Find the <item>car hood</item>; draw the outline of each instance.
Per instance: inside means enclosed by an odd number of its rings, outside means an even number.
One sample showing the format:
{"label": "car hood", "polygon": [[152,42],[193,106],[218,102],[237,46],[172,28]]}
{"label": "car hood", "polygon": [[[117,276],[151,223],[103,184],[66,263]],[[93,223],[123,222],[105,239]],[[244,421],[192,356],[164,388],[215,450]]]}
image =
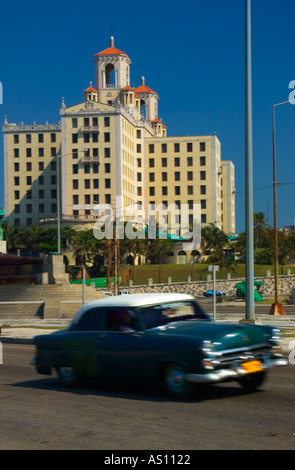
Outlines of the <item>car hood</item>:
{"label": "car hood", "polygon": [[188,337],[200,340],[200,342],[205,340],[213,342],[217,351],[225,348],[234,348],[259,343],[266,343],[271,339],[272,328],[268,326],[240,324],[220,324],[209,321],[195,321],[188,321],[171,323],[154,329],[157,330],[157,334],[164,335],[171,335]]}

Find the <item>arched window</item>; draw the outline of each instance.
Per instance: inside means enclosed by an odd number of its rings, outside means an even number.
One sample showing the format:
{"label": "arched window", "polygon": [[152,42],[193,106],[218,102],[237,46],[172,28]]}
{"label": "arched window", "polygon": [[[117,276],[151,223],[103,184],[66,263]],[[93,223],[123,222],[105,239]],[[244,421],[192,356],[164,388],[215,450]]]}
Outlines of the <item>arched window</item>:
{"label": "arched window", "polygon": [[112,64],[108,64],[106,67],[105,71],[106,75],[106,86],[109,87],[115,87],[115,72],[114,65]]}

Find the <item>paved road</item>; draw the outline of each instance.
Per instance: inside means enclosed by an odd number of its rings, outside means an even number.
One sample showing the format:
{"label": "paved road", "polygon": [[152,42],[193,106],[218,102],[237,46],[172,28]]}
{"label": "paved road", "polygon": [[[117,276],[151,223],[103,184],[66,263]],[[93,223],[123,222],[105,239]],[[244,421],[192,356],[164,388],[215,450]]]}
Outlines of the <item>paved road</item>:
{"label": "paved road", "polygon": [[238,385],[232,384],[206,387],[199,392],[194,400],[186,402],[178,402],[167,398],[161,390],[137,390],[133,388],[102,386],[91,384],[79,389],[63,389],[56,378],[37,375],[28,361],[33,354],[33,346],[27,345],[3,344],[3,363],[0,367],[0,401],[1,405],[0,422],[0,450],[31,449],[101,449],[107,451],[129,450],[181,450],[216,449],[295,449],[294,399],[295,395],[295,366],[290,365],[279,369],[273,369],[262,390],[248,395]]}

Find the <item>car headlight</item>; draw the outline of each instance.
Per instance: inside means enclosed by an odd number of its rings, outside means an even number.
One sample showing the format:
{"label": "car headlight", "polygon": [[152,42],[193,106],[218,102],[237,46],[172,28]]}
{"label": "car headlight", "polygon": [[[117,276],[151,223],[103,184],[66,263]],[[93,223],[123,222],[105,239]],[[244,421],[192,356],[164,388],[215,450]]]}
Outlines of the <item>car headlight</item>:
{"label": "car headlight", "polygon": [[271,340],[272,346],[272,352],[276,354],[281,354],[281,349],[280,344],[282,340],[282,337],[281,330],[277,328],[272,328],[270,342]]}

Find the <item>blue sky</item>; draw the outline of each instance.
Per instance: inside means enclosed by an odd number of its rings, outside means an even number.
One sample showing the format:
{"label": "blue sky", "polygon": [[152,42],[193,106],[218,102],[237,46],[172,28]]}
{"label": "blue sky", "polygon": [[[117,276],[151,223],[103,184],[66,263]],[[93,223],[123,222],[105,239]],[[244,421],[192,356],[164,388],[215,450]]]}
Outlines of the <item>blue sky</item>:
{"label": "blue sky", "polygon": [[[93,55],[109,46],[110,34],[115,36],[115,46],[127,53],[131,59],[131,86],[139,86],[143,74],[147,84],[159,94],[159,117],[166,123],[169,136],[217,134],[222,146],[222,159],[234,161],[236,177],[236,203],[237,233],[244,230],[245,183],[244,114],[244,0],[195,0],[147,2],[129,1],[125,3],[117,0],[110,2],[93,1],[86,4],[72,0],[44,2],[15,0],[11,3],[5,2],[1,7],[0,48],[0,80],[3,85],[3,102],[0,106],[0,120],[2,125],[6,114],[9,122],[32,124],[35,120],[38,124],[59,122],[59,105],[63,96],[67,107],[83,101],[83,91],[94,78]],[[252,0],[253,143],[254,211],[263,211],[271,224],[273,223],[272,173],[272,105],[287,100],[291,91],[288,87],[290,82],[295,79],[295,59],[294,55],[295,33],[294,23],[295,11],[295,0]],[[295,106],[288,103],[276,109],[277,165],[277,181],[283,184],[277,187],[278,227],[295,223],[295,148],[294,144]],[[0,148],[0,207],[4,205],[3,184],[3,144],[1,135]]]}

